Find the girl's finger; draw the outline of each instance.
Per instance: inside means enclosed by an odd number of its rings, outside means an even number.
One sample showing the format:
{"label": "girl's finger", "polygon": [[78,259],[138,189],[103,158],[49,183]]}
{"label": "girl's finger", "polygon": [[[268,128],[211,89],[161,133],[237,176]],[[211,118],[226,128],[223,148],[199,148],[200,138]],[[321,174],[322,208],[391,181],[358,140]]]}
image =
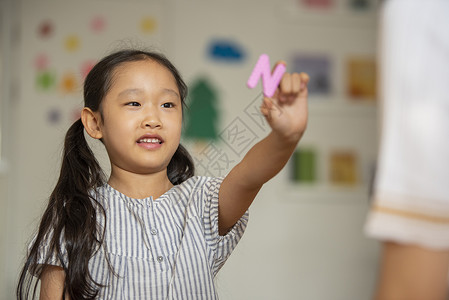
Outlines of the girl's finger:
{"label": "girl's finger", "polygon": [[269,98],[264,97],[263,102],[260,108],[262,114],[269,120],[271,117],[272,102],[271,102]]}
{"label": "girl's finger", "polygon": [[300,89],[303,90],[305,87],[306,89],[307,83],[308,85],[309,79],[310,79],[308,74],[303,72],[299,74],[300,78],[301,85]]}
{"label": "girl's finger", "polygon": [[282,101],[284,101],[286,100],[286,96],[291,93],[292,88],[292,84],[291,79],[292,81],[291,74],[289,73],[285,73],[282,78],[280,84],[280,95],[279,99]]}
{"label": "girl's finger", "polygon": [[293,73],[292,76],[292,93],[294,94],[298,94],[300,91],[301,83],[301,79],[300,74],[296,73]]}
{"label": "girl's finger", "polygon": [[286,66],[286,62],[282,60],[278,60],[280,61],[277,61],[271,71],[272,74],[276,68],[279,64],[284,64],[282,65]]}

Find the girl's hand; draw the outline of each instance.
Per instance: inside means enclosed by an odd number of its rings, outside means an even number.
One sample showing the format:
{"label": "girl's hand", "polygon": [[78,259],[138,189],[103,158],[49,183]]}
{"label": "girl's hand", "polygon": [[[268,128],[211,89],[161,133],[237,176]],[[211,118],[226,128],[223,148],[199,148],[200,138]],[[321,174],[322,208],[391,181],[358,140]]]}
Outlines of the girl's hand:
{"label": "girl's hand", "polygon": [[[307,101],[308,94],[307,85],[310,77],[305,73],[285,73],[280,83],[278,88],[272,98],[265,97],[261,107],[261,111],[272,129],[272,131],[280,136],[287,141],[295,143],[302,137],[307,125],[308,114]],[[280,63],[286,64],[282,60]]]}

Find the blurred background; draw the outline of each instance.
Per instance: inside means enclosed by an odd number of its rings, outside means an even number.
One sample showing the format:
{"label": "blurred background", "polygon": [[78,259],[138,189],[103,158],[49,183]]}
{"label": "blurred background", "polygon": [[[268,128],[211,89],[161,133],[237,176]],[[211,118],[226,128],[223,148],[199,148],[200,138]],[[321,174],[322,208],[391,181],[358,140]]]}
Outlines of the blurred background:
{"label": "blurred background", "polygon": [[[190,89],[183,141],[195,158],[198,175],[223,176],[242,159],[247,150],[268,133],[269,128],[259,113],[262,87],[247,88],[246,83],[260,54],[269,54],[272,66],[278,59],[286,60],[288,72],[307,72],[310,76],[310,119],[308,129],[291,160],[283,171],[263,188],[250,210],[250,221],[244,237],[218,276],[217,283],[221,299],[300,299],[327,300],[370,299],[375,285],[379,247],[376,241],[364,237],[363,226],[369,205],[370,186],[374,176],[377,146],[376,48],[379,4],[374,0],[232,0],[225,1],[183,0],[0,0],[0,285],[0,299],[13,299],[19,270],[24,259],[28,242],[35,231],[41,215],[58,176],[64,133],[77,118],[83,105],[82,81],[95,62],[112,51],[127,47],[151,49],[166,54],[179,69]],[[104,167],[108,171],[108,161],[101,144],[89,141]]]}

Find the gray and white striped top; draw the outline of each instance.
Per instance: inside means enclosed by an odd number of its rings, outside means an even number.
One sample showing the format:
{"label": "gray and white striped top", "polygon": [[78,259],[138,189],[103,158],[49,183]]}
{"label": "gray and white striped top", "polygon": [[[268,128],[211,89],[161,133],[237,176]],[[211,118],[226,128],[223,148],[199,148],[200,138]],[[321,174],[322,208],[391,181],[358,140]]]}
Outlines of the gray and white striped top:
{"label": "gray and white striped top", "polygon": [[[157,199],[133,199],[106,185],[98,190],[99,199],[106,211],[106,219],[105,245],[89,261],[89,268],[94,280],[105,285],[101,290],[99,299],[219,299],[214,284],[214,278],[242,237],[248,221],[248,211],[225,236],[218,235],[218,194],[222,178],[193,177],[174,187]],[[109,260],[117,275],[110,273],[105,256],[109,255]],[[105,220],[99,220],[103,226]]]}

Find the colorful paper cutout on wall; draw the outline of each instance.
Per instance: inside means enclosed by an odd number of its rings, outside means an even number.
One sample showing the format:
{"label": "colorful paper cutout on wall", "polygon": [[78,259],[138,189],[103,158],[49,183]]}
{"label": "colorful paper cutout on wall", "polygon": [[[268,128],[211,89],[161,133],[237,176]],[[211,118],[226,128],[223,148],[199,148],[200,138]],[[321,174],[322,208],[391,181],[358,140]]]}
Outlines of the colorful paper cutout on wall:
{"label": "colorful paper cutout on wall", "polygon": [[150,34],[155,32],[157,28],[157,21],[155,18],[151,17],[145,17],[141,20],[140,27],[141,31],[146,34]]}
{"label": "colorful paper cutout on wall", "polygon": [[334,0],[299,0],[302,4],[310,8],[326,9],[334,6]]}
{"label": "colorful paper cutout on wall", "polygon": [[36,78],[36,82],[37,88],[41,90],[48,91],[50,90],[55,86],[56,82],[56,76],[54,72],[50,70],[43,70],[38,72],[37,73]]}
{"label": "colorful paper cutout on wall", "polygon": [[62,113],[60,109],[56,108],[51,108],[47,113],[47,120],[51,125],[55,125],[60,123],[62,118]]}
{"label": "colorful paper cutout on wall", "polygon": [[80,47],[81,43],[80,38],[76,35],[70,35],[66,37],[64,41],[64,46],[67,51],[72,52],[77,51]]}
{"label": "colorful paper cutout on wall", "polygon": [[356,153],[352,151],[334,151],[330,157],[330,179],[331,183],[338,185],[354,186],[359,182],[358,175],[358,165]]}
{"label": "colorful paper cutout on wall", "polygon": [[293,182],[304,183],[311,183],[316,182],[317,178],[316,170],[317,168],[317,161],[316,152],[312,149],[301,148],[296,150],[293,154],[291,158],[291,175],[290,177]]}
{"label": "colorful paper cutout on wall", "polygon": [[54,31],[54,27],[53,23],[49,20],[43,20],[39,25],[37,31],[39,37],[44,38],[48,38],[52,36]]}
{"label": "colorful paper cutout on wall", "polygon": [[208,47],[208,53],[209,57],[215,60],[231,62],[239,62],[245,59],[246,54],[242,46],[240,46],[237,42],[229,40],[213,40]]}
{"label": "colorful paper cutout on wall", "polygon": [[347,87],[348,93],[351,98],[358,99],[362,99],[375,100],[376,96],[376,63],[374,58],[358,58],[350,58],[347,63],[347,82],[348,86]]}
{"label": "colorful paper cutout on wall", "polygon": [[73,73],[69,72],[68,72],[64,74],[61,79],[61,90],[65,93],[73,93],[79,90],[78,81],[76,77]]}
{"label": "colorful paper cutout on wall", "polygon": [[219,115],[218,104],[218,91],[213,87],[209,81],[204,78],[200,78],[193,83],[189,89],[190,91],[188,109],[186,110],[187,114],[187,121],[184,132],[185,138],[200,140],[214,140],[218,138],[217,123]]}
{"label": "colorful paper cutout on wall", "polygon": [[298,55],[293,58],[293,67],[292,65],[293,72],[297,72],[299,73],[304,72],[308,74],[310,78],[308,86],[308,90],[310,95],[322,94],[329,94],[332,88],[331,73],[331,62],[329,57],[322,55]]}
{"label": "colorful paper cutout on wall", "polygon": [[98,33],[99,33],[105,30],[106,26],[106,21],[104,17],[102,16],[94,16],[90,22],[90,28],[93,32]]}
{"label": "colorful paper cutout on wall", "polygon": [[370,8],[371,4],[369,0],[349,0],[349,5],[353,8],[357,10],[366,10]]}
{"label": "colorful paper cutout on wall", "polygon": [[49,59],[47,55],[42,53],[36,56],[34,60],[34,66],[36,70],[41,71],[42,71],[48,68],[49,66]]}

